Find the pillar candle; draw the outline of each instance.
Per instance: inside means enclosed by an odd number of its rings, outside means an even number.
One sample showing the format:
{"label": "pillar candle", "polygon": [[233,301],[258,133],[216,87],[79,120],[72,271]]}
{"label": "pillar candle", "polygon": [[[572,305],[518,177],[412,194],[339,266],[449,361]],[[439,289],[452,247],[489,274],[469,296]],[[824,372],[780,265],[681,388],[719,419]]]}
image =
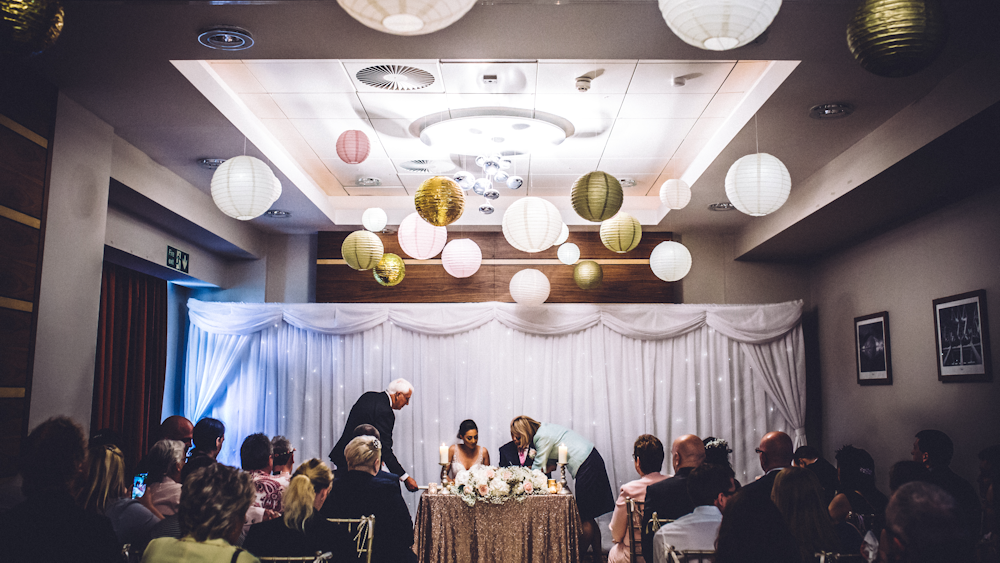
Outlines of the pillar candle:
{"label": "pillar candle", "polygon": [[448,447],[444,444],[442,444],[439,449],[440,461],[441,464],[446,464],[449,462],[448,457]]}
{"label": "pillar candle", "polygon": [[561,464],[566,464],[568,455],[568,449],[564,444],[560,444],[558,448],[558,462]]}

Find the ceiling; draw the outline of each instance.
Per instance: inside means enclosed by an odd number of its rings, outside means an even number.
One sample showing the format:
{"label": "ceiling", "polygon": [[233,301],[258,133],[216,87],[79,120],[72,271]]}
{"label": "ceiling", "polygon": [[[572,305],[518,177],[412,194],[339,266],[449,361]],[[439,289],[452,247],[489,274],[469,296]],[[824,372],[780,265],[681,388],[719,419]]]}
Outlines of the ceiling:
{"label": "ceiling", "polygon": [[[846,48],[845,29],[857,0],[786,0],[768,32],[759,41],[730,52],[708,52],[688,46],[670,32],[653,2],[552,1],[480,3],[451,27],[426,36],[400,37],[379,33],[354,21],[332,0],[282,0],[226,2],[176,1],[66,1],[66,27],[56,46],[31,62],[70,97],[114,127],[116,134],[207,193],[212,172],[199,166],[196,159],[250,154],[272,162],[285,191],[273,207],[293,212],[290,219],[253,219],[253,225],[271,232],[299,233],[355,228],[365,207],[391,208],[390,223],[399,221],[423,175],[404,169],[405,161],[424,158],[473,171],[469,159],[433,151],[413,136],[414,122],[471,107],[500,107],[561,116],[571,124],[566,142],[548,154],[513,158],[515,172],[529,180],[519,194],[503,190],[499,203],[519,195],[542,195],[566,209],[572,179],[594,168],[637,181],[627,192],[626,209],[635,208],[645,229],[738,234],[762,220],[734,212],[709,212],[708,204],[726,200],[723,178],[733,161],[757,150],[778,156],[791,172],[793,203],[797,187],[907,107],[917,104],[974,55],[996,63],[996,1],[950,0],[946,4],[951,32],[946,50],[930,67],[911,77],[887,80],[862,70]],[[436,80],[433,90],[401,95],[358,88],[355,66],[401,62],[430,69]],[[256,43],[250,50],[229,53],[207,49],[196,42],[198,31],[221,23],[251,30]],[[369,159],[355,168],[340,162],[330,147],[345,128],[365,130],[374,144]],[[692,201],[685,209],[665,213],[655,196],[663,180],[686,175],[692,179]],[[826,121],[808,118],[810,106],[843,101],[857,107],[850,118]],[[588,93],[573,91],[575,75],[601,70]],[[467,211],[456,228],[499,228]],[[357,187],[357,177],[380,177],[381,188]],[[498,85],[483,85],[482,74],[498,74]],[[679,88],[670,84],[677,75],[695,77]],[[810,213],[794,223],[799,232],[809,225]],[[710,158],[695,159],[710,144]],[[212,89],[230,91],[228,102]]]}

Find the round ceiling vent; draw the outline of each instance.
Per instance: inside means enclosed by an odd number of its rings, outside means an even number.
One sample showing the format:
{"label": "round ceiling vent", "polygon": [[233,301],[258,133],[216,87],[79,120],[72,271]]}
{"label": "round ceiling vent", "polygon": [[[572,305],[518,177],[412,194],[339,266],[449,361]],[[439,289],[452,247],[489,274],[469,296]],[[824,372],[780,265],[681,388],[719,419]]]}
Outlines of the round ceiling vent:
{"label": "round ceiling vent", "polygon": [[422,89],[433,84],[435,80],[433,74],[421,69],[403,65],[378,65],[365,68],[357,72],[356,77],[363,84],[376,88],[394,91],[405,91]]}
{"label": "round ceiling vent", "polygon": [[422,159],[417,159],[404,162],[400,164],[400,168],[410,172],[435,174],[444,173],[454,169],[454,165],[448,162],[444,162]]}
{"label": "round ceiling vent", "polygon": [[249,31],[236,27],[218,27],[202,31],[198,37],[198,41],[204,46],[215,49],[231,51],[248,49],[253,46],[254,41]]}

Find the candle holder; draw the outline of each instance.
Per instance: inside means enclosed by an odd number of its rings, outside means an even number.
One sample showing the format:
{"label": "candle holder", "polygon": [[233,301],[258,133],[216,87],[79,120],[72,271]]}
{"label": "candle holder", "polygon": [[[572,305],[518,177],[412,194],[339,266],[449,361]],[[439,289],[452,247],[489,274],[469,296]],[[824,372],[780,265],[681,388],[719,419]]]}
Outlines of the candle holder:
{"label": "candle holder", "polygon": [[565,469],[566,463],[558,463],[561,477],[559,483],[560,484],[559,495],[571,495],[567,485]]}
{"label": "candle holder", "polygon": [[450,463],[444,463],[438,462],[441,467],[440,477],[442,490],[447,488],[447,469]]}

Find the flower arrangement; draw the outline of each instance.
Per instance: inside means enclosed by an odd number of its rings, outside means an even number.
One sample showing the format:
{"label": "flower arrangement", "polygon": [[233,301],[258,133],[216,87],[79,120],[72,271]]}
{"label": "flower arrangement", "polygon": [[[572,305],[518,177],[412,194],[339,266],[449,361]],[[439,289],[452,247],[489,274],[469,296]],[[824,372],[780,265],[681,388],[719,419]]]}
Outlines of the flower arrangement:
{"label": "flower arrangement", "polygon": [[449,492],[458,496],[471,507],[477,502],[487,502],[493,504],[502,504],[511,499],[522,501],[529,496],[548,494],[547,477],[539,471],[517,466],[500,468],[489,466],[476,465],[469,469],[458,473],[453,484],[449,486]]}

